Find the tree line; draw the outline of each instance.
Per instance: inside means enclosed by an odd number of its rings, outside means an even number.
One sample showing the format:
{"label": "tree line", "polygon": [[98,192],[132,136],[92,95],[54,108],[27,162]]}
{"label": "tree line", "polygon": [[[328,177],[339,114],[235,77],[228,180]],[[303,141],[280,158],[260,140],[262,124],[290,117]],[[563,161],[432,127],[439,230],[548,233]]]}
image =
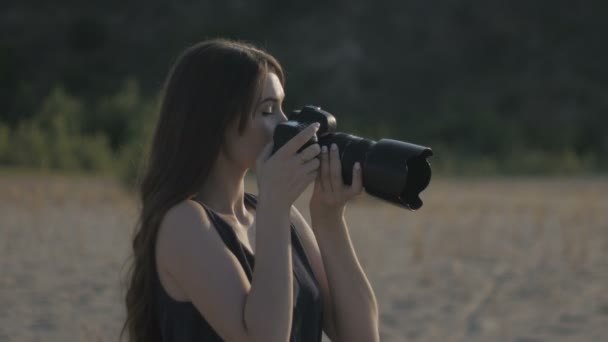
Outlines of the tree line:
{"label": "tree line", "polygon": [[458,174],[594,173],[607,171],[608,81],[608,47],[605,43],[607,3],[597,0],[581,2],[561,1],[436,0],[398,1],[311,1],[292,4],[283,1],[149,2],[90,1],[82,4],[64,1],[48,3],[7,0],[0,7],[0,165],[55,169],[116,170],[128,175],[154,121],[158,93],[171,64],[184,48],[205,38],[224,37],[248,41],[266,49],[278,58],[287,71],[285,111],[307,104],[318,104],[337,116],[339,130],[372,139],[393,138],[433,147],[437,154],[432,160],[439,172]]}

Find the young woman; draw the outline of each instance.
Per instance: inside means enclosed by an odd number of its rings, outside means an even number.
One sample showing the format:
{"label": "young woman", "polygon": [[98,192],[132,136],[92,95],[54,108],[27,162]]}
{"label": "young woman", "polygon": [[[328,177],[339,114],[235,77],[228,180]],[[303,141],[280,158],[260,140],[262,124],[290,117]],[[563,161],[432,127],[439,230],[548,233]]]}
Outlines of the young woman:
{"label": "young woman", "polygon": [[[165,83],[160,113],[148,157],[140,191],[142,210],[133,244],[133,260],[126,297],[127,318],[120,336],[127,330],[132,342],[169,341],[320,341],[323,330],[332,341],[379,341],[377,303],[371,287],[356,257],[343,215],[347,202],[362,191],[361,166],[354,166],[352,186],[345,186],[342,181],[338,149],[321,149],[317,143],[297,152],[318,129],[313,123],[271,155],[273,131],[278,123],[288,120],[282,110],[284,75],[280,64],[269,54],[248,44],[225,40],[212,40],[197,44],[184,51],[173,67]],[[314,189],[310,202],[311,228],[292,204],[312,181]],[[248,169],[255,169],[259,195],[244,193],[244,179]]]}

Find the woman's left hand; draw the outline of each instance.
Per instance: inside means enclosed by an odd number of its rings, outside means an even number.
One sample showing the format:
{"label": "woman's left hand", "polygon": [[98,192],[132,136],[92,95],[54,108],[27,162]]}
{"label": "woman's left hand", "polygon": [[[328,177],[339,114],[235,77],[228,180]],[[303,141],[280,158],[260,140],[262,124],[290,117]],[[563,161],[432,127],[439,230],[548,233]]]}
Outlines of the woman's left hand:
{"label": "woman's left hand", "polygon": [[320,168],[315,183],[313,193],[310,200],[310,207],[311,219],[338,218],[342,217],[347,202],[361,193],[363,189],[361,168],[359,162],[355,163],[352,173],[352,185],[345,185],[343,181],[341,163],[338,148],[336,144],[332,144],[329,152],[326,146],[322,147],[320,155],[321,163]]}

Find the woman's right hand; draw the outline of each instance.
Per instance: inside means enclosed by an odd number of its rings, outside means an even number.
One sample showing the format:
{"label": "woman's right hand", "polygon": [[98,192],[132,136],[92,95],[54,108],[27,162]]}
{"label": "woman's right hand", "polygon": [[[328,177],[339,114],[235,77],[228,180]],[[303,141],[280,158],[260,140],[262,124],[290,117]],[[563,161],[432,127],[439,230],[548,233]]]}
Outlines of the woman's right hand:
{"label": "woman's right hand", "polygon": [[271,202],[272,207],[289,210],[295,201],[311,182],[316,179],[321,160],[316,158],[320,151],[320,147],[317,143],[307,147],[299,153],[297,151],[318,131],[319,123],[313,123],[300,132],[286,143],[272,155],[273,141],[267,144],[256,161],[256,174],[260,201]]}

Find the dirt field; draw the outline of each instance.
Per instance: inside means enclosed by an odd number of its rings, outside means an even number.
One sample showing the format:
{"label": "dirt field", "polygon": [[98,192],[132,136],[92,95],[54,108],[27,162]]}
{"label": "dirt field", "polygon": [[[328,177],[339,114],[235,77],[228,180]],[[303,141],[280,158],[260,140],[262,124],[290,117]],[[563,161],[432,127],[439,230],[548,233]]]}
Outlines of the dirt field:
{"label": "dirt field", "polygon": [[[425,205],[417,212],[406,211],[364,195],[350,204],[347,210],[347,220],[359,258],[375,291],[380,306],[382,341],[605,341],[608,337],[608,179],[445,180],[435,179],[423,194]],[[120,277],[123,263],[127,255],[137,205],[115,182],[100,179],[47,176],[1,175],[0,180],[0,341],[116,341],[124,317],[123,294]],[[295,203],[308,219],[308,192]],[[247,191],[256,192],[251,182]]]}

